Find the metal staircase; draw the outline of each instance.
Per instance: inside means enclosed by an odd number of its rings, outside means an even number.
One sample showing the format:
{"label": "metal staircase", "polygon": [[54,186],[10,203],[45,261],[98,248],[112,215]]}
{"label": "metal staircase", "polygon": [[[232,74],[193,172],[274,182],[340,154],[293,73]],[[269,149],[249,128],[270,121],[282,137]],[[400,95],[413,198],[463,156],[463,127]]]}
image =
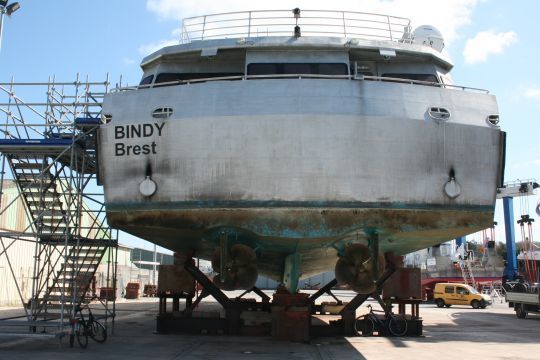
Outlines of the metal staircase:
{"label": "metal staircase", "polygon": [[[62,178],[64,170],[69,166],[65,163],[66,158],[73,159],[73,152],[79,152],[75,158],[85,163],[81,149],[69,149],[73,146],[78,146],[73,140],[43,139],[37,141],[33,139],[14,139],[0,141],[0,148],[5,155],[35,228],[37,239],[41,245],[59,248],[59,255],[51,269],[61,266],[57,271],[44,274],[47,281],[37,283],[35,288],[36,292],[30,304],[33,320],[48,320],[55,316],[61,318],[73,311],[73,306],[78,305],[83,301],[91,281],[109,244],[106,240],[97,241],[82,235],[78,220],[80,208],[77,203],[77,194]],[[78,168],[83,173],[92,173],[96,168]],[[95,148],[95,144],[88,144],[90,149]],[[94,161],[86,161],[88,165]]]}
{"label": "metal staircase", "polygon": [[474,276],[471,265],[471,261],[470,258],[466,258],[468,259],[460,260],[459,263],[460,267],[464,281],[464,283],[465,283],[471,286],[476,289],[477,285]]}
{"label": "metal staircase", "polygon": [[26,155],[9,154],[7,158],[19,189],[26,204],[31,217],[34,221],[36,228],[35,230],[42,236],[47,237],[61,236],[65,235],[66,227],[66,210],[58,191],[55,177],[49,172],[49,165],[46,157],[42,155],[38,155],[34,157]]}
{"label": "metal staircase", "polygon": [[[0,103],[0,108],[6,115],[6,124],[2,127],[5,139],[0,140],[0,150],[18,188],[20,198],[25,205],[29,224],[28,231],[18,234],[16,238],[33,237],[35,242],[35,261],[31,297],[26,303],[26,317],[31,329],[56,327],[56,331],[64,335],[66,327],[70,329],[70,321],[75,314],[76,306],[96,295],[91,286],[101,262],[107,254],[107,286],[114,289],[116,285],[115,263],[117,242],[116,237],[106,223],[104,201],[97,182],[97,133],[101,120],[101,98],[107,91],[108,82],[100,83],[82,83],[78,80],[72,83],[46,83],[47,102],[24,104],[13,90],[16,84],[11,84],[9,91],[0,85],[0,96],[3,90],[9,97],[9,102]],[[114,300],[112,312],[108,308],[106,299],[103,317],[114,316]],[[101,87],[101,92],[92,91],[92,85]],[[65,93],[66,88],[72,88],[71,96]]]}
{"label": "metal staircase", "polygon": [[88,243],[81,241],[79,245],[71,247],[69,251],[68,257],[55,276],[51,286],[48,287],[42,298],[38,298],[34,305],[33,312],[35,319],[39,319],[48,320],[54,318],[60,318],[62,314],[68,317],[73,310],[73,305],[78,305],[86,298],[91,298],[94,294],[89,294],[90,286],[95,273],[104,255],[108,245],[103,245]]}

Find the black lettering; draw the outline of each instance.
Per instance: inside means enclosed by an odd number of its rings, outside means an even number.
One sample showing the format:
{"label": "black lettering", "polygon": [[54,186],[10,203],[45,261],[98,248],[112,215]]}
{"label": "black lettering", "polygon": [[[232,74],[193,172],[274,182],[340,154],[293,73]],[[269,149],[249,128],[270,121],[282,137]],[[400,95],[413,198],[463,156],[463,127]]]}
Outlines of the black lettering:
{"label": "black lettering", "polygon": [[157,145],[154,141],[150,144],[136,145],[129,145],[120,142],[115,144],[115,156],[120,156],[141,155],[157,154]]}
{"label": "black lettering", "polygon": [[145,156],[146,155],[150,154],[150,145],[148,144],[146,144],[142,146],[142,152]]}
{"label": "black lettering", "polygon": [[115,146],[115,156],[121,156],[125,155],[124,144],[122,143],[116,143]]}
{"label": "black lettering", "polygon": [[161,132],[165,124],[166,123],[162,123],[161,126],[159,124],[155,123],[154,124],[156,127],[158,131],[158,136],[161,136]]}
{"label": "black lettering", "polygon": [[125,137],[124,127],[122,126],[115,126],[115,139],[121,139]]}
{"label": "black lettering", "polygon": [[[131,138],[138,137],[140,137],[141,133],[141,125],[139,124],[137,125],[132,125],[130,126],[131,130]],[[129,133],[128,136],[129,138]]]}
{"label": "black lettering", "polygon": [[149,137],[153,135],[153,126],[150,124],[144,124],[143,127],[143,136],[145,137]]}

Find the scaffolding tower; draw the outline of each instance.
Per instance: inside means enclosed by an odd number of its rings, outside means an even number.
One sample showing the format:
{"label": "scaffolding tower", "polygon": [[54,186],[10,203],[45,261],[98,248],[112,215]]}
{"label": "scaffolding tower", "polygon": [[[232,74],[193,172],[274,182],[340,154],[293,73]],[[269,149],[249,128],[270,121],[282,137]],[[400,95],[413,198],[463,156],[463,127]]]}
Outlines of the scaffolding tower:
{"label": "scaffolding tower", "polygon": [[[9,202],[0,204],[0,216],[4,215],[14,203],[23,201],[28,224],[24,230],[0,229],[0,257],[5,256],[25,314],[0,319],[0,328],[4,334],[28,333],[60,337],[71,333],[78,306],[91,301],[94,315],[114,325],[115,299],[116,288],[117,232],[107,225],[103,192],[98,180],[98,129],[102,121],[101,110],[102,100],[108,89],[109,81],[90,82],[77,76],[75,82],[58,82],[53,78],[43,83],[0,83],[0,119],[5,118],[0,128],[2,134],[0,142],[1,164],[0,194],[4,193],[4,179],[13,179],[18,189],[17,197]],[[17,281],[16,271],[13,267],[9,248],[18,241],[29,241],[34,246],[31,298],[25,298]],[[100,264],[106,273],[104,286],[110,291],[107,297],[95,297],[95,274]]]}

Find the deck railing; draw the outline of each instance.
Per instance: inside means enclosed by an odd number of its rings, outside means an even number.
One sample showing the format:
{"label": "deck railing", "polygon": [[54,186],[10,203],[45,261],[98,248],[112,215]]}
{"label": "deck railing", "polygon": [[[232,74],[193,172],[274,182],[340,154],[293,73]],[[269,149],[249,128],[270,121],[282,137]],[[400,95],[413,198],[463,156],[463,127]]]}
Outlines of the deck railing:
{"label": "deck railing", "polygon": [[225,38],[248,38],[272,36],[331,36],[374,40],[411,42],[410,20],[406,18],[370,13],[357,12],[293,9],[295,10],[266,10],[239,12],[232,12],[185,18],[182,23],[181,43],[186,43],[203,40]]}
{"label": "deck railing", "polygon": [[110,91],[112,92],[129,91],[134,90],[177,85],[187,85],[195,83],[201,83],[213,81],[231,81],[265,79],[324,79],[364,81],[377,81],[429,86],[475,92],[484,93],[489,94],[488,90],[477,88],[446,84],[434,82],[398,78],[375,76],[353,75],[332,75],[310,74],[273,74],[271,75],[245,75],[207,78],[201,78],[175,81],[152,84],[133,86],[118,86]]}

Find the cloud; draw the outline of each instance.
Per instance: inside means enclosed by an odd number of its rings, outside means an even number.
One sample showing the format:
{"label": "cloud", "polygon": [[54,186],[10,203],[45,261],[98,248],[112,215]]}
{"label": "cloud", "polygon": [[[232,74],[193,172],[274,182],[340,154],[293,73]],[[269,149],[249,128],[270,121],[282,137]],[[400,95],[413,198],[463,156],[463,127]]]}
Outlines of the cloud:
{"label": "cloud", "polygon": [[520,171],[524,169],[526,169],[530,170],[531,168],[531,166],[535,166],[540,165],[540,158],[537,159],[529,160],[518,162],[514,162],[511,164],[511,168],[514,169],[519,169]]}
{"label": "cloud", "polygon": [[122,62],[126,65],[131,65],[135,63],[136,62],[135,60],[131,58],[126,57],[122,59]]}
{"label": "cloud", "polygon": [[457,36],[457,29],[471,22],[471,14],[477,4],[486,0],[455,0],[437,1],[435,6],[433,0],[366,0],[353,2],[349,0],[335,0],[330,2],[319,0],[298,0],[292,3],[288,0],[273,0],[271,7],[265,2],[257,2],[242,0],[231,0],[219,2],[212,0],[147,0],[146,6],[149,11],[156,14],[160,19],[181,21],[183,18],[223,12],[271,9],[289,9],[297,6],[302,9],[341,10],[387,14],[395,16],[411,18],[413,28],[427,24],[437,27],[443,35],[448,46]]}
{"label": "cloud", "polygon": [[478,33],[474,38],[467,40],[463,53],[463,55],[467,64],[473,64],[487,61],[489,55],[503,53],[505,49],[518,40],[518,37],[516,33],[512,31],[508,32],[495,32],[491,30],[489,31],[483,31]]}
{"label": "cloud", "polygon": [[162,40],[155,42],[141,45],[138,49],[139,52],[145,56],[150,54],[162,48],[167,46],[176,45],[179,43],[179,38],[174,38],[176,39],[170,39]]}
{"label": "cloud", "polygon": [[540,100],[540,90],[538,87],[534,86],[533,87],[526,89],[524,93],[525,97],[537,100]]}

